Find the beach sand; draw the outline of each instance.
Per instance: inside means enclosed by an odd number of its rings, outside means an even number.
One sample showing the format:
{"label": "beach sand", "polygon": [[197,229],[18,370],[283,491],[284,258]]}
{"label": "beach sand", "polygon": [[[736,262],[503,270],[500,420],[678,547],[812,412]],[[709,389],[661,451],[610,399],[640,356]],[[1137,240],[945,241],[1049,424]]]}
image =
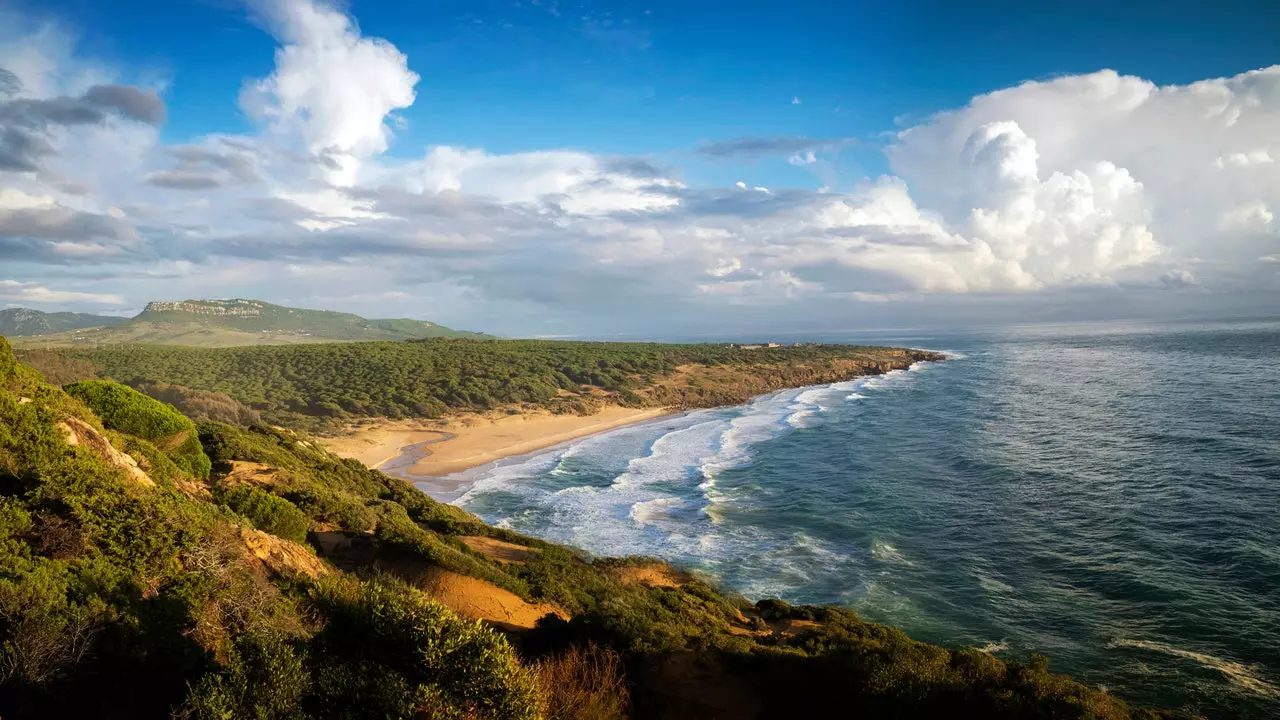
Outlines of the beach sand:
{"label": "beach sand", "polygon": [[418,477],[443,476],[512,456],[529,453],[573,439],[669,414],[666,408],[639,409],[610,406],[591,416],[559,415],[538,411],[507,415],[465,415],[446,421],[387,421],[359,429],[345,436],[321,440],[326,449],[340,456],[357,459],[374,469],[409,454],[413,463],[396,461],[396,473]]}

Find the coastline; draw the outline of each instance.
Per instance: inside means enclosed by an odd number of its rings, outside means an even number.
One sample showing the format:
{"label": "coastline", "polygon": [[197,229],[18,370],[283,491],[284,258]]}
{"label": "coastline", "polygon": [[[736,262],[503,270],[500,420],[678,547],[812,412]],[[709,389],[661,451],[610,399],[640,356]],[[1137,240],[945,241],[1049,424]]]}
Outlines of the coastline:
{"label": "coastline", "polygon": [[657,407],[633,408],[610,404],[591,416],[555,414],[545,410],[503,411],[458,414],[441,420],[380,420],[337,437],[320,439],[326,450],[342,457],[357,459],[366,465],[412,482],[429,481],[511,457],[533,453],[562,443],[636,423],[699,408],[738,404],[787,388],[813,387],[912,367],[915,363],[945,360],[945,354],[928,351],[908,351],[926,354],[903,361],[854,366],[860,371],[850,372],[851,368],[832,368],[803,376],[803,381],[793,384],[775,377],[759,383],[745,396],[670,398],[676,402]]}
{"label": "coastline", "polygon": [[469,414],[435,422],[415,420],[383,421],[340,437],[321,439],[321,443],[329,451],[342,457],[357,459],[368,466],[411,481],[441,477],[506,458],[530,453],[572,440],[678,412],[672,408],[631,408],[611,405],[592,415],[558,415],[547,412],[530,412],[500,415]]}

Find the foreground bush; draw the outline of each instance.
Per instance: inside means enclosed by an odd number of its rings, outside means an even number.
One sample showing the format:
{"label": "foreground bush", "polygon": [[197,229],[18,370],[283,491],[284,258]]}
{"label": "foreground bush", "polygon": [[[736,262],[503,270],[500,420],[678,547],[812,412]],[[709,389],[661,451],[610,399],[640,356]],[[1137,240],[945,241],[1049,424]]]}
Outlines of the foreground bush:
{"label": "foreground bush", "polygon": [[531,720],[538,717],[540,701],[532,677],[520,666],[506,638],[476,621],[464,621],[440,604],[399,583],[384,581],[360,584],[337,579],[320,584],[313,593],[314,603],[329,621],[316,640],[319,651],[342,666],[332,668],[318,692],[322,695],[358,689],[365,701],[337,716],[320,705],[312,710],[320,717],[374,718],[415,716],[432,718],[481,717],[496,720]]}
{"label": "foreground bush", "polygon": [[84,381],[68,385],[65,389],[68,394],[82,401],[97,414],[106,428],[133,435],[153,443],[168,454],[175,463],[197,478],[208,478],[210,471],[210,461],[203,451],[194,423],[172,407],[151,398],[126,386],[106,381]]}

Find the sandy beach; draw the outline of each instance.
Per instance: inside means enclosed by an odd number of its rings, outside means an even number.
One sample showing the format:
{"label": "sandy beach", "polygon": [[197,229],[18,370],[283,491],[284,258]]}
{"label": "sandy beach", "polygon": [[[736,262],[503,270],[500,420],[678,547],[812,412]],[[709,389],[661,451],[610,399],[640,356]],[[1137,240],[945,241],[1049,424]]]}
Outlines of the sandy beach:
{"label": "sandy beach", "polygon": [[406,455],[411,462],[395,462],[397,472],[413,476],[443,476],[511,456],[525,454],[577,438],[668,414],[670,410],[663,408],[638,409],[610,406],[591,416],[559,415],[539,411],[509,415],[469,415],[436,422],[419,420],[387,421],[356,430],[348,435],[321,440],[326,449],[340,456],[357,459],[370,467],[377,468]]}

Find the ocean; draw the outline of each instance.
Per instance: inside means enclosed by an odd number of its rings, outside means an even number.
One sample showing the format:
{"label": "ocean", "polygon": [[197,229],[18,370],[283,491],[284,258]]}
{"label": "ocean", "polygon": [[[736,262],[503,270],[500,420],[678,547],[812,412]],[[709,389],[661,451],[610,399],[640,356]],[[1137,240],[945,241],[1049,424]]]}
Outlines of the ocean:
{"label": "ocean", "polygon": [[698,411],[627,427],[462,473],[464,493],[447,497],[492,523],[603,555],[659,556],[746,597],[843,605],[927,642],[984,648],[1006,659],[1048,654],[1052,668],[1131,700],[1221,718],[1280,718],[1280,321],[1213,324],[1056,325],[960,333],[865,333],[789,339],[901,345],[946,351],[953,359],[873,378],[773,393],[746,405]]}

